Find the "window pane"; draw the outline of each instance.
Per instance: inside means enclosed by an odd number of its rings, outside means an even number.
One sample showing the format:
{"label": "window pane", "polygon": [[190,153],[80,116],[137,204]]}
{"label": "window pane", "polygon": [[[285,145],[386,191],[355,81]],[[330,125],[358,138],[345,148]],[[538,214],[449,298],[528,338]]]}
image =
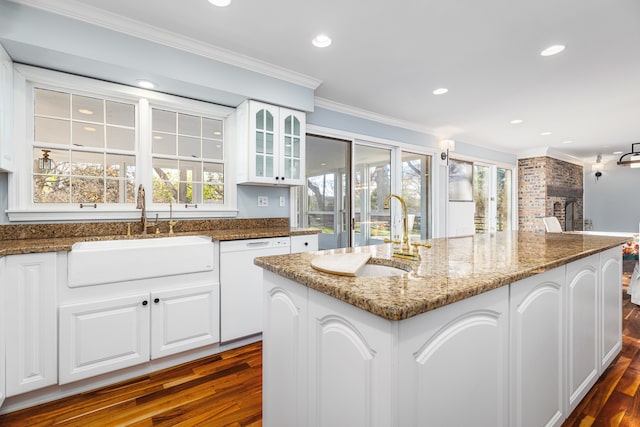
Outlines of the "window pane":
{"label": "window pane", "polygon": [[200,146],[201,142],[200,138],[187,137],[183,136],[178,136],[178,155],[183,156],[195,158],[201,158]]}
{"label": "window pane", "polygon": [[512,170],[509,169],[497,168],[497,199],[496,230],[499,231],[511,230],[511,223],[512,213],[511,209],[512,203],[511,204],[512,194]]}
{"label": "window pane", "polygon": [[106,203],[135,203],[135,182],[130,179],[108,179],[106,181]]}
{"label": "window pane", "polygon": [[103,177],[104,171],[104,154],[100,153],[93,153],[74,151],[71,154],[72,159],[71,170],[71,174],[84,176]]}
{"label": "window pane", "polygon": [[38,115],[51,116],[69,119],[70,103],[70,95],[66,93],[42,89],[35,89],[34,92],[35,99],[34,100],[34,106],[35,114]]}
{"label": "window pane", "polygon": [[292,132],[292,116],[290,115],[285,118],[285,126],[284,133],[290,135]]}
{"label": "window pane", "polygon": [[135,126],[135,105],[111,101],[106,101],[106,123],[109,124],[131,127]]}
{"label": "window pane", "polygon": [[154,133],[152,138],[153,142],[152,144],[153,146],[152,150],[154,154],[176,155],[176,135],[162,134]]}
{"label": "window pane", "polygon": [[204,184],[204,204],[224,204],[224,185],[218,185]]}
{"label": "window pane", "polygon": [[202,139],[202,151],[203,149],[202,157],[210,159],[216,159],[223,160],[223,153],[222,142],[218,140],[212,140]]}
{"label": "window pane", "polygon": [[50,175],[46,176],[40,175],[34,175],[33,182],[34,187],[33,191],[34,203],[70,203],[70,195],[69,178],[57,175]]}
{"label": "window pane", "polygon": [[407,206],[407,220],[410,238],[414,240],[419,240],[428,238],[428,202],[429,174],[430,156],[406,152],[402,152],[402,194]]}
{"label": "window pane", "polygon": [[160,180],[176,182],[178,181],[179,177],[178,161],[171,159],[159,159],[155,158],[157,159],[153,159],[154,179],[158,178]]}
{"label": "window pane", "polygon": [[72,203],[104,203],[104,180],[101,176],[100,178],[72,177],[71,180]]}
{"label": "window pane", "polygon": [[135,151],[135,133],[134,129],[130,129],[110,126],[107,126],[106,131],[107,144],[106,145],[108,149],[114,149],[131,151]]}
{"label": "window pane", "polygon": [[172,133],[176,133],[176,113],[157,109],[152,109],[152,125],[153,131],[156,131]]}
{"label": "window pane", "polygon": [[62,145],[69,145],[70,141],[70,122],[65,120],[35,117],[34,127],[34,138],[36,143],[48,143]]}
{"label": "window pane", "polygon": [[73,136],[72,139],[72,145],[80,147],[88,147],[103,148],[105,147],[104,140],[104,127],[101,125],[73,122],[72,127]]}
{"label": "window pane", "polygon": [[160,159],[153,159],[153,167],[154,171],[153,176],[153,195],[152,199],[154,203],[167,203],[171,200],[178,201],[178,190],[177,192],[179,176],[178,164],[178,160]]}
{"label": "window pane", "polygon": [[204,182],[209,183],[224,183],[224,165],[219,164],[203,163],[204,175]]}
{"label": "window pane", "polygon": [[182,114],[178,114],[178,133],[182,135],[187,135],[201,137],[201,126],[200,117],[190,115]]}
{"label": "window pane", "polygon": [[222,140],[223,125],[223,121],[204,117],[202,119],[202,138],[217,139]]}
{"label": "window pane", "polygon": [[68,175],[70,172],[70,164],[69,151],[65,150],[49,150],[48,156],[52,161],[52,169],[49,171],[40,170],[38,160],[43,157],[43,153],[42,148],[34,148],[33,156],[34,162],[33,171],[38,174],[61,175]]}
{"label": "window pane", "polygon": [[192,182],[196,181],[200,182],[202,181],[201,162],[196,162],[180,161],[180,181]]}
{"label": "window pane", "polygon": [[104,101],[101,99],[77,95],[72,95],[72,116],[73,120],[92,121],[90,122],[104,123]]}
{"label": "window pane", "polygon": [[265,110],[266,118],[266,124],[265,129],[270,132],[273,132],[274,130],[274,120],[273,116],[270,112]]}
{"label": "window pane", "polygon": [[135,179],[135,158],[134,156],[107,154],[107,164],[106,177],[113,177]]}

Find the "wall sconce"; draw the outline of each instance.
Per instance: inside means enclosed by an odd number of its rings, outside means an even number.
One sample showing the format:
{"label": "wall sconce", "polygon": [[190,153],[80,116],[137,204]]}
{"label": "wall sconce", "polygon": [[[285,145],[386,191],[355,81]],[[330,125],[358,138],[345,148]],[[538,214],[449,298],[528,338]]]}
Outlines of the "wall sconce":
{"label": "wall sconce", "polygon": [[602,162],[602,156],[597,154],[596,163],[592,164],[592,172],[596,172],[595,173],[596,182],[602,175],[602,172],[604,165]]}
{"label": "wall sconce", "polygon": [[446,140],[441,140],[439,144],[440,148],[442,151],[441,155],[441,159],[444,161],[446,160],[448,165],[449,153],[450,151],[454,151],[455,149],[455,141],[450,139],[444,139]]}
{"label": "wall sconce", "polygon": [[[628,153],[622,155],[616,165],[623,166],[629,166],[632,168],[640,168],[640,147],[640,143],[632,143],[632,151]],[[626,156],[630,156],[628,160],[623,160]],[[639,148],[636,148],[637,145]]]}
{"label": "wall sconce", "polygon": [[53,169],[52,162],[53,161],[49,158],[49,154],[51,150],[43,149],[42,150],[42,157],[38,159],[38,165],[40,170],[43,171],[49,171]]}

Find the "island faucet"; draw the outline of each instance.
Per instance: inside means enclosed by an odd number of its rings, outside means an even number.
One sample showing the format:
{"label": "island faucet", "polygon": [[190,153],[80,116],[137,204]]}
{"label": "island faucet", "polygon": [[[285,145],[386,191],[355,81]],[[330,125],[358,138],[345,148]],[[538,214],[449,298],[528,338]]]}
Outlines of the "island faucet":
{"label": "island faucet", "polygon": [[403,198],[395,194],[389,194],[384,201],[384,209],[389,209],[389,203],[391,198],[395,198],[400,201],[402,207],[403,215],[403,233],[401,247],[400,252],[407,255],[411,253],[410,246],[409,247],[408,229],[407,208],[406,203]]}
{"label": "island faucet", "polygon": [[142,229],[141,234],[146,234],[147,225],[146,224],[146,209],[145,192],[144,188],[141,183],[138,188],[137,195],[137,200],[136,209],[142,209],[141,218],[141,225]]}

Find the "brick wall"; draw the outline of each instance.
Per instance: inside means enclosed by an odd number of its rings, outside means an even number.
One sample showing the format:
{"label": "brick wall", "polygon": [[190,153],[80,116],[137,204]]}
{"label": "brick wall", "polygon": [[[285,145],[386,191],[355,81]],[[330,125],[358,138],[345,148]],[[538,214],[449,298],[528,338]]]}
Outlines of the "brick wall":
{"label": "brick wall", "polygon": [[[544,226],[541,219],[546,216],[556,216],[564,230],[571,229],[582,230],[583,226],[583,167],[550,157],[534,157],[536,158],[519,159],[518,175],[519,183],[518,193],[519,229],[523,231],[544,231]],[[575,203],[575,209],[573,226],[567,227],[565,207],[571,202]]]}

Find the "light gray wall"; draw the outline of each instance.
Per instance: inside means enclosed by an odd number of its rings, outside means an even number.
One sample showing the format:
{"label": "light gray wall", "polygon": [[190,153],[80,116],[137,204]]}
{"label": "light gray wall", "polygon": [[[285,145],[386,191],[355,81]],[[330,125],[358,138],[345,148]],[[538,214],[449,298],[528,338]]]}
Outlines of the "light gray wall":
{"label": "light gray wall", "polygon": [[640,169],[617,166],[613,160],[605,164],[602,177],[596,182],[594,174],[591,170],[590,165],[585,166],[584,193],[584,219],[591,219],[595,231],[638,232],[640,217]]}

